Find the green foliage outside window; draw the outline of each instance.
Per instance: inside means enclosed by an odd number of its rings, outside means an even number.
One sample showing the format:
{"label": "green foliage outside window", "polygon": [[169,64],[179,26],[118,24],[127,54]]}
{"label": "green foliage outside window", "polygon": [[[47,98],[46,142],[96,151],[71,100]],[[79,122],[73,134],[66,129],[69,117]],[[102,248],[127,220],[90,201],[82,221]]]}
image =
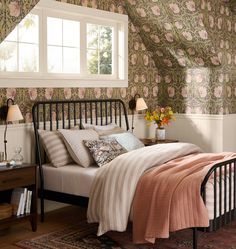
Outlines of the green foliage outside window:
{"label": "green foliage outside window", "polygon": [[92,24],[88,24],[87,27],[87,51],[88,69],[89,73],[94,74],[112,74],[112,46],[113,30],[111,27],[107,26],[96,25]]}

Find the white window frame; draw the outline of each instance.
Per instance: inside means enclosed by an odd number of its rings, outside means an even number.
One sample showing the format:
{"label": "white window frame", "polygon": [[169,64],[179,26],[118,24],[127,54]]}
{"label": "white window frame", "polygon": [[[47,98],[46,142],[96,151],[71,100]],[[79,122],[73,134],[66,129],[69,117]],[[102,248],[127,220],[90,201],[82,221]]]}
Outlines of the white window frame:
{"label": "white window frame", "polygon": [[[0,72],[0,86],[4,87],[56,87],[128,87],[128,16],[111,12],[88,8],[66,3],[60,2],[53,0],[41,0],[30,13],[37,14],[39,17],[39,72],[30,73],[24,72]],[[47,72],[47,16],[78,21],[80,22],[80,74],[50,73]],[[114,27],[114,40],[113,47],[114,51],[113,56],[113,71],[112,75],[96,75],[88,74],[86,63],[87,63],[86,56],[87,43],[86,38],[86,23],[92,23]]]}

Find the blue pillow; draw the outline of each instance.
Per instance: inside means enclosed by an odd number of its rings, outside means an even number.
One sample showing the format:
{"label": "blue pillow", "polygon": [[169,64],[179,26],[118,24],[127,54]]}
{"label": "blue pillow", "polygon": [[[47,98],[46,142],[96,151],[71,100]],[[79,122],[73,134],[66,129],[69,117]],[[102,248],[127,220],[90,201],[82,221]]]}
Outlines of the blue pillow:
{"label": "blue pillow", "polygon": [[105,140],[113,138],[115,138],[119,144],[120,144],[128,151],[129,151],[144,147],[144,144],[136,137],[131,133],[129,132],[122,132],[124,133],[111,134],[107,136],[100,136],[100,139]]}

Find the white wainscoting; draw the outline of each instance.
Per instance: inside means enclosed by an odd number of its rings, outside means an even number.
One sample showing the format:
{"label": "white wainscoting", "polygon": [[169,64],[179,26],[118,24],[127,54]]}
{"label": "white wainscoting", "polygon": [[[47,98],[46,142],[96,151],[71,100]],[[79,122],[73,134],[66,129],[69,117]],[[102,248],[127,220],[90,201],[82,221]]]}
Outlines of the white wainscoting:
{"label": "white wainscoting", "polygon": [[[188,114],[176,114],[176,121],[171,123],[166,129],[167,138],[173,139],[177,139],[183,142],[190,142],[195,144],[202,148],[204,152],[209,152],[236,151],[236,114],[226,115],[210,115]],[[146,126],[143,118],[143,114],[135,117],[135,134],[137,134],[141,137],[155,137],[155,126],[151,125],[150,127]]]}
{"label": "white wainscoting", "polygon": [[[34,161],[35,156],[34,147],[34,141],[33,126],[34,125],[26,123],[28,124],[9,124],[7,130],[7,147],[8,159],[12,158],[14,154],[14,148],[19,146],[22,147],[22,154],[24,158],[24,162],[25,162],[29,163]],[[0,151],[4,151],[4,134],[5,126],[1,124],[0,129]]]}
{"label": "white wainscoting", "polygon": [[[178,139],[179,141],[195,143],[199,146],[206,152],[236,151],[236,114],[226,115],[212,115],[176,114],[176,121],[171,123],[166,129],[167,138]],[[7,138],[8,142],[7,144],[8,158],[11,159],[14,153],[14,148],[18,146],[22,146],[22,153],[25,162],[33,162],[35,157],[34,137],[32,124],[14,124],[12,125],[8,125]],[[134,134],[138,137],[142,138],[147,137],[153,138],[155,135],[155,125],[147,126],[147,125],[142,114],[135,115],[134,122]],[[4,136],[3,138],[5,126],[1,124],[0,129],[0,151],[4,151]],[[131,116],[129,116],[129,122],[131,128]]]}

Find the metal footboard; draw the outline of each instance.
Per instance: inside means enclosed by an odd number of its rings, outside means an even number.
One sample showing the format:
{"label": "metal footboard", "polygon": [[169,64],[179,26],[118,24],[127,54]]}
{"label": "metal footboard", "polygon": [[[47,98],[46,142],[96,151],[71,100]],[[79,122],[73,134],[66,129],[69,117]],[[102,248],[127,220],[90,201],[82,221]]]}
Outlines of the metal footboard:
{"label": "metal footboard", "polygon": [[[205,177],[201,185],[201,193],[205,206],[207,203],[207,183],[211,182],[213,186],[213,196],[214,204],[213,209],[214,217],[210,221],[209,227],[203,229],[203,231],[208,232],[216,231],[218,229],[232,221],[236,220],[236,173],[235,175],[236,169],[236,158],[215,164],[208,172]],[[197,233],[198,229],[193,227],[193,249],[197,249]]]}

